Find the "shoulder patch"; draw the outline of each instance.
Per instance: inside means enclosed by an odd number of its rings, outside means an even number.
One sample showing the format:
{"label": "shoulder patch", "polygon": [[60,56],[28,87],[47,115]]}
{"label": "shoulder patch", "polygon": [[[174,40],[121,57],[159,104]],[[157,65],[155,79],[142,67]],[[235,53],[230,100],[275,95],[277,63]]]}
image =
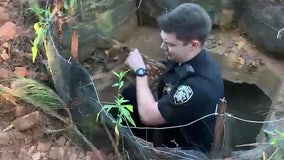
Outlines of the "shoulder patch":
{"label": "shoulder patch", "polygon": [[186,85],[183,85],[179,86],[174,95],[174,103],[177,104],[183,104],[185,103],[192,97],[193,93],[193,92],[190,86]]}

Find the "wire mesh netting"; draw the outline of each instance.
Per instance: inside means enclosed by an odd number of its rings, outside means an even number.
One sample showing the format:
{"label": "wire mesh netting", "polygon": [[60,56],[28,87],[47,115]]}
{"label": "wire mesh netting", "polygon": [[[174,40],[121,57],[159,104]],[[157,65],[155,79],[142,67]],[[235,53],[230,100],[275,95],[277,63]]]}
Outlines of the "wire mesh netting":
{"label": "wire mesh netting", "polygon": [[279,57],[283,57],[284,43],[284,39],[276,38],[279,31],[284,25],[284,0],[260,0],[258,1],[248,0],[243,4],[244,10],[239,20],[239,24],[242,29],[244,29],[251,39],[265,49]]}
{"label": "wire mesh netting", "polygon": [[272,30],[273,30],[276,32],[277,32],[283,27],[284,19],[284,15],[283,17],[284,11],[284,1],[282,0],[271,0],[273,1],[265,0],[261,0],[257,1],[257,2],[252,0],[248,0],[244,6],[247,12],[256,19],[260,23],[262,23]]}
{"label": "wire mesh netting", "polygon": [[[63,28],[63,34],[64,40],[63,44],[58,44],[58,36],[54,34],[54,27],[52,23],[48,31],[46,52],[48,59],[48,64],[56,90],[65,103],[68,104],[74,122],[85,136],[99,149],[108,147],[112,148],[112,141],[108,135],[106,129],[102,125],[106,125],[108,130],[114,135],[114,120],[112,116],[105,112],[102,113],[100,124],[96,120],[97,114],[101,111],[102,105],[95,85],[92,80],[87,70],[82,67],[78,62],[71,59],[67,59],[70,52],[70,38],[72,27],[78,28],[79,34],[79,58],[83,54],[83,59],[87,58],[94,50],[93,46],[104,46],[100,42],[100,35],[105,36],[110,36],[117,27],[128,21],[130,17],[136,17],[136,1],[124,1],[119,4],[118,1],[99,1],[92,2],[92,1],[80,2],[76,12],[71,16],[76,20],[69,26]],[[140,138],[136,137],[128,126],[119,126],[121,142],[121,147],[124,159],[208,159],[203,153],[193,150],[183,150],[179,148],[169,148],[163,147],[155,148],[152,143]],[[268,6],[274,7],[283,12],[283,1],[269,1],[261,0],[256,3],[253,1],[247,1],[248,5],[245,9],[259,23],[265,24],[269,30],[278,31],[281,26],[278,22],[267,22],[263,11]],[[167,8],[171,8],[178,3],[168,1]],[[135,28],[137,21],[133,18],[134,24],[129,26]],[[279,18],[282,23],[283,16]],[[211,11],[215,11],[214,7]],[[61,49],[63,45],[64,50]],[[123,16],[117,16],[118,14]],[[248,156],[255,157],[253,155]],[[277,13],[276,11],[273,15]]]}
{"label": "wire mesh netting", "polygon": [[[75,0],[74,4],[70,5],[69,9],[63,9],[62,14],[64,24],[62,25],[62,29],[60,32],[61,35],[55,35],[60,41],[60,49],[62,48],[61,52],[66,58],[70,52],[70,41],[69,41],[72,30],[72,28],[77,28],[79,35],[79,49],[81,53],[78,60],[83,61],[90,57],[95,49],[96,47],[102,48],[106,48],[110,47],[109,43],[108,41],[104,41],[102,37],[107,38],[111,37],[116,39],[120,41],[126,40],[132,31],[134,31],[137,25],[136,8],[136,0],[122,0],[118,1],[106,0],[88,0],[84,1],[80,0]],[[68,0],[63,2],[69,2]]]}
{"label": "wire mesh netting", "polygon": [[[98,148],[111,147],[111,142],[105,130],[101,127],[101,123],[96,123],[96,117],[102,107],[96,88],[87,70],[86,70],[76,61],[63,59],[54,42],[54,38],[50,29],[48,34],[46,51],[48,62],[49,70],[51,73],[55,88],[59,95],[68,106],[72,116],[73,121],[87,138]],[[125,159],[162,159],[159,155],[163,155],[169,159],[206,159],[207,157],[201,152],[193,150],[182,150],[177,148],[173,149],[169,148],[154,148],[151,143],[144,140],[133,135],[129,127],[125,126],[120,126],[119,129],[122,142],[122,148],[126,149],[124,153]],[[102,115],[103,123],[108,126],[109,130],[113,133],[114,129],[113,119],[112,116],[104,112]]]}

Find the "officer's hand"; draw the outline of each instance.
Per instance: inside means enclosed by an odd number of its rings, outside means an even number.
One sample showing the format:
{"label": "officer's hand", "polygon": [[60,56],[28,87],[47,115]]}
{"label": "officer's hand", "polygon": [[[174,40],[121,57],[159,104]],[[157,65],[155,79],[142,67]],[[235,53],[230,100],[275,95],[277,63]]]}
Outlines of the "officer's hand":
{"label": "officer's hand", "polygon": [[128,59],[127,57],[125,64],[126,62],[127,67],[128,66],[135,71],[139,68],[146,68],[142,57],[138,50],[139,49],[136,49],[132,50],[129,54]]}

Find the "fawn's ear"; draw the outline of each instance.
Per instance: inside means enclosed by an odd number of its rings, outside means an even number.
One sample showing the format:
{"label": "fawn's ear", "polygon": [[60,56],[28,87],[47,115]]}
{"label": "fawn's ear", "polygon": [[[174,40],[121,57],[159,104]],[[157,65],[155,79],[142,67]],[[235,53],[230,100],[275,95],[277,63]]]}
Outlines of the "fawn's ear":
{"label": "fawn's ear", "polygon": [[112,46],[116,46],[122,44],[120,42],[112,38],[111,37],[111,42]]}
{"label": "fawn's ear", "polygon": [[130,52],[130,48],[128,46],[122,45],[121,48],[122,51],[128,53]]}

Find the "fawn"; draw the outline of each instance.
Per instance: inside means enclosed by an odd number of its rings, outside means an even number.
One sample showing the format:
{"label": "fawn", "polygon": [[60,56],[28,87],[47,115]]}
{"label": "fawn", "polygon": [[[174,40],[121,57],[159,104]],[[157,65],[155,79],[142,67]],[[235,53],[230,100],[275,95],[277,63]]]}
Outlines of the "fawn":
{"label": "fawn", "polygon": [[[114,68],[119,66],[119,69],[125,71],[129,69],[125,64],[126,59],[131,50],[130,49],[130,48],[118,42],[117,43],[110,48],[110,49],[105,52],[106,53],[106,57],[105,61],[106,65],[106,69],[109,70],[114,69]],[[157,86],[161,76],[164,72],[166,67],[163,63],[159,62],[156,61],[150,58],[145,55],[141,54],[142,57],[144,61],[146,68],[148,72],[149,85],[151,89],[156,89]],[[132,74],[126,74],[126,77],[130,82],[135,83],[135,76]]]}

